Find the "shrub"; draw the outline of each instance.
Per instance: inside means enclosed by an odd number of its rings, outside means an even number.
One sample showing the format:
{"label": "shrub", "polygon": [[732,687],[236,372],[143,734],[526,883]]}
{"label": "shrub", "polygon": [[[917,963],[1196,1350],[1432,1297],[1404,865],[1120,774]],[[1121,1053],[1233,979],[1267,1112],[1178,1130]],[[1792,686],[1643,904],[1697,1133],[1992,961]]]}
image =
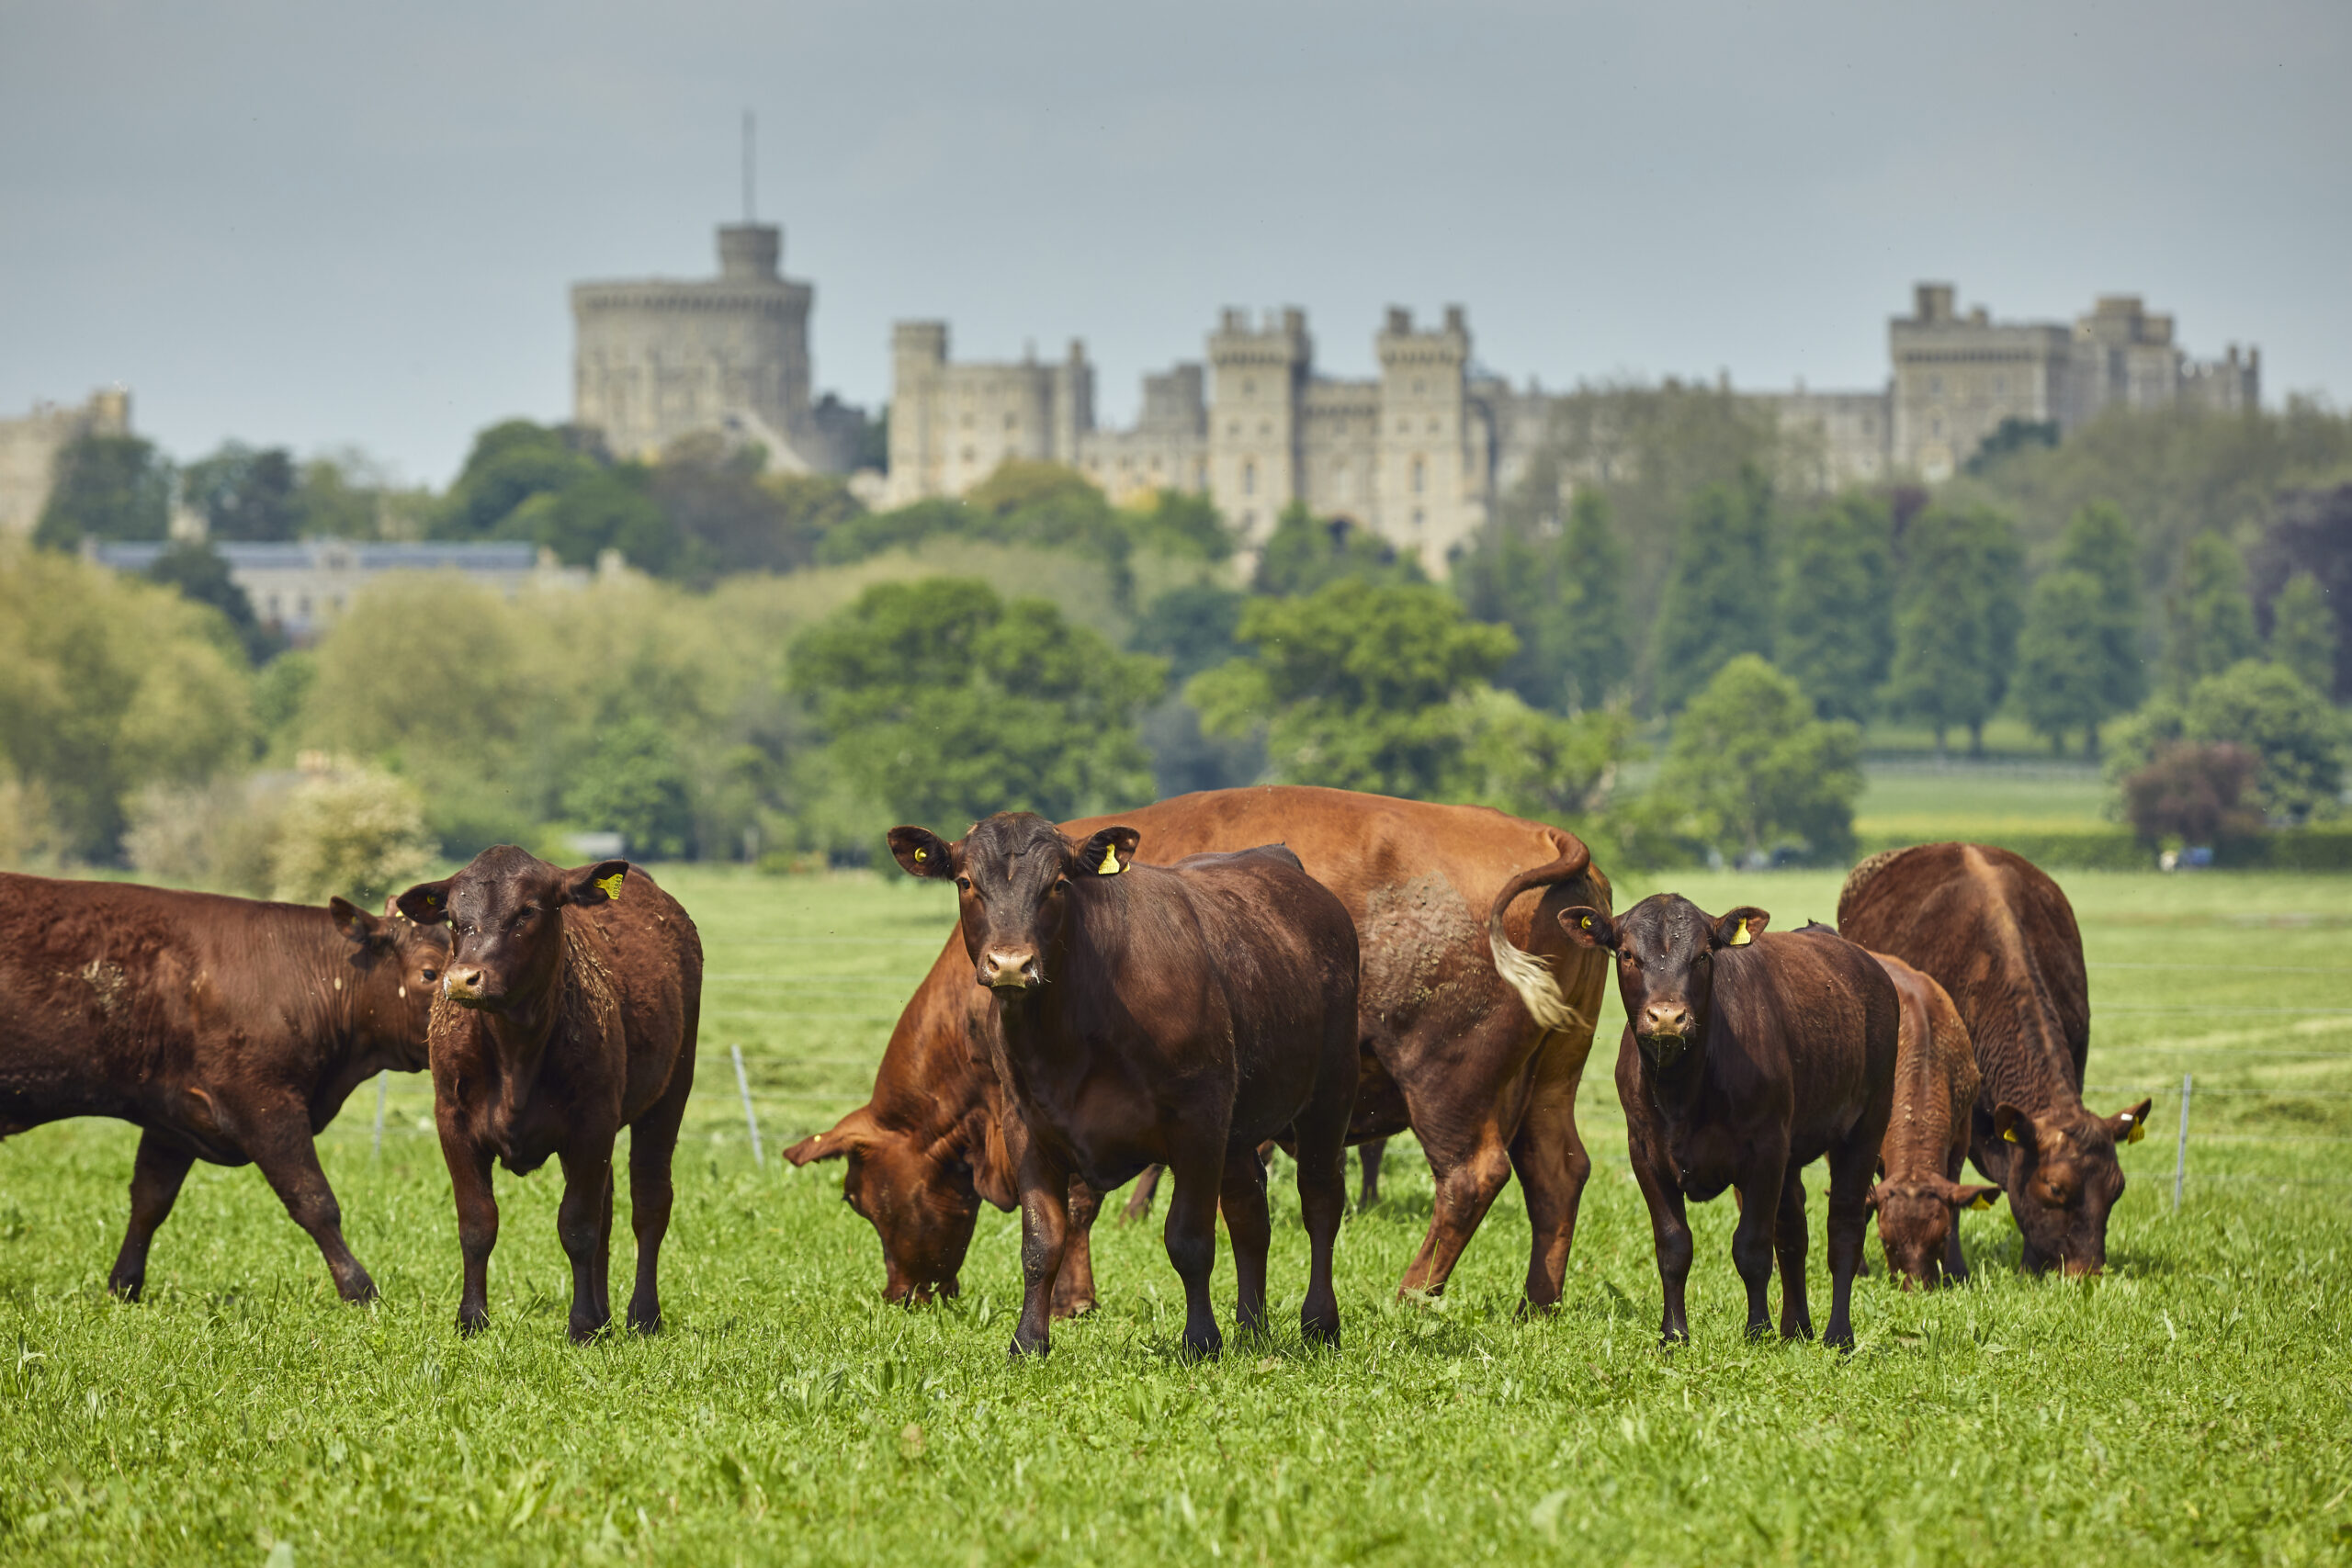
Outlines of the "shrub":
{"label": "shrub", "polygon": [[374,770],[356,768],[311,775],[295,787],[286,804],[272,855],[272,897],[294,902],[317,903],[338,893],[371,908],[395,889],[419,879],[431,864],[433,842],[425,829],[421,795],[411,783]]}
{"label": "shrub", "polygon": [[2142,840],[2152,844],[2174,837],[2188,844],[2210,845],[2221,840],[2253,836],[2264,827],[2261,814],[2245,803],[2261,761],[2254,752],[2234,744],[2176,743],[2164,747],[2151,763],[2130,775],[2122,784],[2126,816]]}

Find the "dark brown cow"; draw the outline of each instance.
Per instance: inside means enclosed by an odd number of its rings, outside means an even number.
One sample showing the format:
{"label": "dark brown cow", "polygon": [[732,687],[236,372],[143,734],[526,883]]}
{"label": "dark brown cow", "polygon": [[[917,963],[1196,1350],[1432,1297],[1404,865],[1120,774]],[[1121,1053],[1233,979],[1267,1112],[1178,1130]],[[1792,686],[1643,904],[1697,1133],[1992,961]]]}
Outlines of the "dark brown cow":
{"label": "dark brown cow", "polygon": [[1604,910],[1567,909],[1558,919],[1573,938],[1614,953],[1627,1021],[1616,1068],[1635,1174],[1650,1212],[1664,1292],[1663,1339],[1688,1339],[1684,1292],[1693,1251],[1683,1200],[1708,1201],[1736,1185],[1743,1200],[1731,1253],[1747,1293],[1747,1333],[1769,1333],[1768,1287],[1777,1254],[1782,1282],[1781,1335],[1807,1338],[1813,1331],[1804,1286],[1804,1166],[1826,1156],[1829,1168],[1827,1236],[1834,1294],[1825,1343],[1850,1348],[1849,1303],[1867,1223],[1866,1198],[1890,1116],[1899,1029],[1897,996],[1884,971],[1870,954],[1824,926],[1764,936],[1768,912],[1744,906],[1713,918],[1677,895],[1654,895],[1612,921]]}
{"label": "dark brown cow", "polygon": [[143,1129],[134,1162],[130,1224],[108,1286],[130,1301],[141,1294],[151,1239],[170,1213],[194,1159],[232,1167],[253,1162],[323,1255],[340,1295],[354,1302],[373,1298],[377,1288],[341,1235],[339,1205],[320,1167],[313,1141],[356,1087],[382,1070],[414,1071],[425,1066],[425,1017],[447,952],[446,939],[397,918],[376,918],[337,897],[325,908],[124,885],[0,874],[0,1138],[56,1120],[90,1114],[122,1119]]}
{"label": "dark brown cow", "polygon": [[1949,995],[1938,982],[1897,958],[1874,953],[1894,986],[1900,1005],[1900,1030],[1894,1107],[1880,1156],[1881,1179],[1868,1195],[1889,1265],[1907,1291],[1913,1282],[1933,1289],[1943,1273],[1961,1282],[1969,1277],[1960,1244],[1956,1213],[1962,1208],[1990,1208],[2000,1188],[1961,1185],[1979,1077],[1968,1032]]}
{"label": "dark brown cow", "polygon": [[[1573,1115],[1607,968],[1597,955],[1568,943],[1548,914],[1570,902],[1609,908],[1610,886],[1574,835],[1481,807],[1437,805],[1312,787],[1267,786],[1182,795],[1127,813],[1061,825],[1077,840],[1116,822],[1137,828],[1148,862],[1281,841],[1347,906],[1358,931],[1362,961],[1358,1026],[1360,1081],[1351,1142],[1415,1132],[1430,1161],[1436,1188],[1430,1229],[1399,1289],[1439,1292],[1497,1193],[1516,1170],[1533,1225],[1525,1298],[1539,1308],[1557,1303],[1589,1163]],[[868,1104],[787,1152],[793,1163],[847,1156],[843,1198],[880,1233],[889,1300],[954,1295],[980,1201],[1009,1209],[1015,1201],[999,1085],[972,1043],[976,996],[961,933],[954,933],[895,1026]],[[1092,1306],[1094,1294],[1086,1234],[1094,1197],[1073,1191],[1073,1234],[1055,1297],[1057,1316]]]}
{"label": "dark brown cow", "polygon": [[888,836],[895,857],[910,874],[954,881],[968,962],[988,999],[981,1036],[1021,1125],[1017,1181],[1023,1217],[1023,1307],[1012,1346],[1015,1355],[1048,1350],[1050,1307],[1069,1227],[1066,1203],[1073,1178],[1100,1194],[1161,1163],[1174,1180],[1164,1239],[1188,1300],[1183,1345],[1193,1355],[1215,1355],[1223,1344],[1208,1295],[1220,1207],[1234,1247],[1240,1330],[1262,1330],[1271,1224],[1260,1143],[1276,1137],[1291,1145],[1312,1262],[1300,1320],[1308,1338],[1336,1345],[1340,1329],[1331,1257],[1345,1202],[1343,1151],[1356,1089],[1357,932],[1345,907],[1281,847],[1189,857],[1168,868],[1133,864],[1137,831],[1118,825],[1070,840],[1041,816],[1009,812],[986,818],[953,845],[923,828],[898,827]]}
{"label": "dark brown cow", "polygon": [[2023,1262],[2036,1273],[2061,1265],[2068,1274],[2098,1274],[2104,1267],[2108,1216],[2125,1188],[2115,1145],[2141,1137],[2151,1104],[2147,1100],[2110,1119],[2094,1115],[2080,1100],[2090,1020],[2083,946],[2071,907],[2053,881],[2029,862],[2007,851],[1984,845],[1944,843],[1891,852],[1868,859],[1849,874],[1839,899],[1838,928],[1852,940],[1903,959],[1943,984],[1970,1032],[1982,1081],[1972,1122],[1971,1156],[1980,1171],[2005,1190],[2023,1237]]}
{"label": "dark brown cow", "polygon": [[672,1211],[672,1156],[694,1076],[703,961],[698,931],[683,908],[639,869],[619,861],[560,871],[510,845],[486,850],[455,877],[409,889],[398,907],[419,924],[448,921],[456,942],[430,1025],[438,1133],[453,1185],[465,1270],[457,1325],[469,1335],[487,1323],[487,1264],[499,1228],[492,1161],[526,1174],[557,1156],[564,1171],[558,1233],[572,1268],[571,1338],[586,1341],[611,1322],[608,1280],[616,1137],[630,1127],[631,1220],[639,1251],[628,1325],[649,1335],[661,1327],[657,1259]]}

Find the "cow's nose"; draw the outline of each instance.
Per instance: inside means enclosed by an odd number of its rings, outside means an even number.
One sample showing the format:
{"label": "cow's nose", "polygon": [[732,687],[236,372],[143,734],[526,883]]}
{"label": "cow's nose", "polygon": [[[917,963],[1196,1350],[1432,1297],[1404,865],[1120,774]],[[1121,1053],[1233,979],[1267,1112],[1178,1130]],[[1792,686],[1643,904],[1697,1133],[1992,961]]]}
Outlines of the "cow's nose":
{"label": "cow's nose", "polygon": [[1643,1014],[1643,1032],[1653,1036],[1668,1035],[1681,1037],[1688,1033],[1690,1020],[1688,1010],[1679,1004],[1652,1004],[1645,1008]]}
{"label": "cow's nose", "polygon": [[989,949],[984,955],[980,968],[982,982],[994,989],[1030,989],[1042,984],[1042,976],[1035,954]]}
{"label": "cow's nose", "polygon": [[445,993],[454,998],[477,995],[481,988],[483,977],[481,969],[478,967],[467,967],[449,970],[445,977]]}

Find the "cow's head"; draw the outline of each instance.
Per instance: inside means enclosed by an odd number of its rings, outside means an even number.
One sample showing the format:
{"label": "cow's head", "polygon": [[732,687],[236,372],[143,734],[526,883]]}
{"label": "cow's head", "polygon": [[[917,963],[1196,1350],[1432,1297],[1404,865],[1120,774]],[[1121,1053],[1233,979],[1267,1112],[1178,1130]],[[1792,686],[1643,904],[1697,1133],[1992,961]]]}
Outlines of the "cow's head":
{"label": "cow's head", "polygon": [[1770,914],[1754,907],[1739,906],[1717,919],[1677,894],[1648,897],[1617,918],[1586,906],[1561,910],[1557,919],[1572,942],[1615,954],[1622,999],[1640,1049],[1657,1066],[1671,1066],[1704,1038],[1711,1012],[1714,953],[1725,948],[1747,945],[1769,925]]}
{"label": "cow's head", "polygon": [[795,1167],[838,1157],[846,1160],[842,1200],[874,1225],[883,1246],[886,1269],[885,1297],[891,1302],[913,1305],[960,1293],[960,1269],[972,1236],[979,1203],[968,1163],[944,1147],[926,1148],[921,1140],[879,1125],[868,1106],[852,1111],[828,1132],[812,1136],[785,1151]]}
{"label": "cow's head", "polygon": [[1881,1239],[1890,1268],[1907,1291],[1914,1282],[1931,1290],[1940,1282],[1946,1251],[1957,1223],[1956,1213],[1962,1208],[1989,1208],[2002,1191],[1998,1187],[1958,1184],[1938,1173],[1926,1178],[1880,1181],[1870,1190],[1865,1201],[1876,1213]]}
{"label": "cow's head", "polygon": [[2037,1272],[2061,1267],[2069,1275],[2097,1275],[2103,1271],[2108,1216],[2126,1188],[2117,1152],[2118,1144],[2141,1137],[2152,1103],[2145,1100],[2112,1118],[2100,1118],[2080,1106],[2033,1113],[2004,1101],[1995,1108],[1993,1132],[2007,1153],[2007,1168],[2000,1172],[2022,1235],[2024,1266]]}
{"label": "cow's head", "polygon": [[1007,997],[1034,990],[1050,982],[1049,961],[1068,915],[1070,897],[1078,883],[1121,874],[1131,863],[1140,837],[1131,827],[1101,829],[1081,844],[1072,844],[1046,818],[1026,812],[999,814],[975,825],[962,840],[950,844],[924,828],[901,826],[891,830],[888,838],[898,863],[913,875],[953,881],[959,892],[959,918],[977,983]]}
{"label": "cow's head", "polygon": [[385,915],[373,915],[338,897],[330,898],[328,908],[334,926],[352,944],[346,956],[354,1000],[363,1002],[362,1021],[381,1037],[379,1043],[406,1046],[422,1053],[431,998],[447,966],[451,944],[446,930],[420,925],[400,913],[389,900]]}
{"label": "cow's head", "polygon": [[442,982],[443,993],[461,1006],[495,1012],[546,996],[558,973],[563,953],[562,913],[570,906],[594,907],[620,897],[628,865],[620,860],[570,870],[559,869],[512,845],[487,849],[453,877],[412,887],[395,900],[400,912],[420,926],[448,925],[454,943]]}

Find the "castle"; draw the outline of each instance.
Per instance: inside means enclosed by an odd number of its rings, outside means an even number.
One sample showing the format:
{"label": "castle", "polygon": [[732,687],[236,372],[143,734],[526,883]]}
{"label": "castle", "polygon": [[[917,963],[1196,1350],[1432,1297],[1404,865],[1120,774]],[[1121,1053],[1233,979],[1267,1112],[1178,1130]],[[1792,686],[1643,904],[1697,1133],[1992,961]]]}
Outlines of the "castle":
{"label": "castle", "polygon": [[704,280],[647,279],[578,283],[571,290],[575,328],[574,423],[600,430],[617,457],[650,458],[680,435],[712,431],[765,448],[770,467],[788,471],[845,471],[854,461],[864,426],[864,414],[828,397],[812,402],[808,324],[815,290],[781,274],[783,236],[780,227],[748,221],[718,229],[719,275]]}
{"label": "castle", "polygon": [[120,387],[96,392],[80,407],[37,401],[27,418],[0,421],[0,536],[30,535],[38,525],[51,491],[56,456],[66,446],[85,435],[121,436],[130,434],[130,395]]}

